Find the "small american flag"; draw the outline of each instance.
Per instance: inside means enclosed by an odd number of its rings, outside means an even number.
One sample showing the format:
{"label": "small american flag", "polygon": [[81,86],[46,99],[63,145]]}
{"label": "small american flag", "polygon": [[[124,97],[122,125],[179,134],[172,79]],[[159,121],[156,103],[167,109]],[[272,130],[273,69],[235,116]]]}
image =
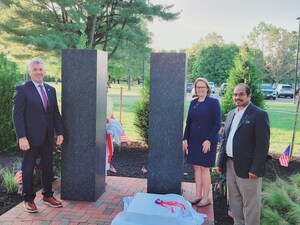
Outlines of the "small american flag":
{"label": "small american flag", "polygon": [[18,171],[17,172],[15,176],[15,179],[18,184],[22,184],[22,170],[20,170]]}
{"label": "small american flag", "polygon": [[233,217],[233,215],[231,209],[228,209],[228,217],[229,215],[232,219]]}
{"label": "small american flag", "polygon": [[279,162],[281,166],[285,167],[289,167],[288,166],[290,155],[290,145],[288,145],[288,146],[284,152],[279,158]]}
{"label": "small american flag", "polygon": [[143,166],[142,166],[141,171],[144,175],[145,174],[147,173],[147,169]]}
{"label": "small american flag", "polygon": [[132,144],[131,143],[131,141],[125,134],[121,136],[121,142],[127,142],[128,145]]}

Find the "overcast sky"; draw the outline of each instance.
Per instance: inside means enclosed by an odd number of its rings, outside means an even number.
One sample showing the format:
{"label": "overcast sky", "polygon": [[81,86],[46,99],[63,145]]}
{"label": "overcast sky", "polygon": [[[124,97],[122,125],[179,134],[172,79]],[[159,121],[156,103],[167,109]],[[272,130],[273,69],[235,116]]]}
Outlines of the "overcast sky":
{"label": "overcast sky", "polygon": [[226,43],[233,42],[240,44],[245,40],[252,29],[262,21],[285,29],[289,31],[298,31],[299,21],[295,19],[300,16],[300,0],[149,0],[153,3],[166,5],[174,4],[173,11],[182,11],[179,19],[172,22],[164,22],[157,20],[148,24],[148,28],[153,35],[153,42],[152,47],[156,49],[172,50],[185,48],[189,48],[202,37],[202,38],[209,33],[214,32],[222,36]]}

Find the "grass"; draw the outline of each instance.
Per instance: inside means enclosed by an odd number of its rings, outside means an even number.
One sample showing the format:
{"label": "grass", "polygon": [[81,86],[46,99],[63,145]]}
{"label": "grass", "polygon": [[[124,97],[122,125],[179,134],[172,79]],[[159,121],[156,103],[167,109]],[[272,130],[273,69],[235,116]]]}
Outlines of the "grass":
{"label": "grass", "polygon": [[126,83],[121,83],[123,84],[111,84],[108,92],[110,96],[111,95],[120,95],[121,91],[121,87],[122,89],[123,95],[130,96],[139,96],[142,89],[142,85],[135,85],[131,86],[131,90],[128,90],[128,87]]}
{"label": "grass", "polygon": [[6,192],[6,193],[11,194],[16,193],[18,190],[18,184],[16,180],[15,179],[15,175],[14,171],[11,171],[7,169],[3,169],[0,171],[1,177],[2,175],[3,182],[2,184]]}
{"label": "grass", "polygon": [[[296,108],[296,104],[287,103],[271,102],[267,102],[266,109],[269,115],[270,120],[271,132],[271,139],[270,152],[274,153],[281,154],[292,141],[293,132],[295,117]],[[300,123],[298,118],[296,130],[294,147],[293,152],[293,156],[300,156]]]}
{"label": "grass", "polygon": [[140,141],[141,139],[139,134],[138,134],[136,129],[133,123],[135,117],[134,110],[136,99],[130,99],[124,98],[122,102],[122,111],[120,114],[120,99],[118,98],[112,98],[113,100],[113,110],[115,118],[119,120],[119,122],[121,117],[121,122],[127,136],[130,140],[135,141]]}
{"label": "grass", "polygon": [[263,188],[262,199],[263,206],[262,215],[262,224],[266,225],[281,224],[293,225],[300,224],[300,216],[299,193],[300,195],[299,186],[300,174],[296,174],[292,176],[287,180],[283,180],[279,178],[273,182],[264,182]]}
{"label": "grass", "polygon": [[[273,101],[267,101],[266,104],[266,110],[269,114],[271,129],[270,153],[281,154],[292,141],[293,130],[295,117],[296,108],[296,104],[286,103],[281,103]],[[113,102],[113,111],[116,119],[120,119],[120,91],[122,86],[123,94],[124,98],[123,99],[122,106],[121,121],[124,129],[128,138],[134,141],[139,141],[141,140],[140,136],[137,131],[133,124],[135,114],[134,113],[134,105],[138,98],[133,96],[139,96],[142,88],[141,84],[132,86],[131,90],[128,91],[127,84],[111,84],[108,95],[112,98]],[[300,157],[300,122],[298,118],[298,121],[295,138],[295,143],[293,153],[294,156]],[[59,101],[61,97],[61,88],[60,84],[50,83],[56,88]],[[183,125],[186,118],[189,101],[185,101],[185,112],[184,114]],[[218,90],[216,90],[216,94],[218,94]]]}
{"label": "grass", "polygon": [[[115,118],[121,121],[121,122],[126,134],[130,140],[135,141],[141,141],[141,138],[136,129],[133,123],[135,116],[134,111],[135,103],[138,98],[133,97],[136,96],[140,96],[141,91],[142,89],[142,85],[135,85],[131,87],[131,90],[128,90],[128,88],[127,84],[111,84],[111,86],[108,91],[108,96],[112,97],[113,103],[113,110]],[[121,87],[123,96],[130,96],[133,98],[123,98],[122,101],[122,112],[120,108],[120,103]]]}

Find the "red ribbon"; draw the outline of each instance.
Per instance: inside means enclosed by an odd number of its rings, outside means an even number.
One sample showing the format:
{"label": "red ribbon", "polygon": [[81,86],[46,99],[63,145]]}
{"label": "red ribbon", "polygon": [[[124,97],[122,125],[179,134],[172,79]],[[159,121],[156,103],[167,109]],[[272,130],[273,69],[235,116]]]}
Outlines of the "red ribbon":
{"label": "red ribbon", "polygon": [[111,138],[110,134],[106,134],[106,138],[108,149],[109,154],[108,155],[108,161],[107,159],[108,163],[111,163],[113,152],[113,150]]}
{"label": "red ribbon", "polygon": [[170,208],[172,213],[174,213],[174,209],[173,208],[174,206],[178,206],[180,207],[183,214],[184,214],[184,210],[186,209],[184,205],[182,203],[175,201],[169,201],[165,202],[160,199],[156,199],[155,202],[155,203],[167,208]]}

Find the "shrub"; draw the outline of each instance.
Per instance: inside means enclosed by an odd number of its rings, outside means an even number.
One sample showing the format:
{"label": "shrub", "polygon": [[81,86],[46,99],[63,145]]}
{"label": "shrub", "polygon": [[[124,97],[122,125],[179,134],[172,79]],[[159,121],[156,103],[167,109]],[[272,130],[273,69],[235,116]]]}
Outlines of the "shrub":
{"label": "shrub", "polygon": [[234,63],[234,68],[231,69],[229,74],[229,78],[228,78],[225,96],[221,103],[222,107],[222,112],[224,119],[227,113],[235,107],[232,97],[233,90],[236,85],[240,83],[244,83],[248,85],[251,89],[252,94],[251,101],[253,104],[259,107],[264,108],[264,98],[259,88],[261,73],[258,69],[258,67],[254,57],[253,52],[247,45],[243,45],[241,48],[239,53],[236,57]]}
{"label": "shrub", "polygon": [[300,208],[299,204],[293,204],[290,211],[286,214],[286,217],[289,222],[289,224],[293,224],[298,225],[300,224]]}
{"label": "shrub", "polygon": [[146,77],[144,83],[144,87],[142,90],[142,98],[136,102],[135,107],[135,113],[134,124],[138,131],[143,141],[148,145],[148,139],[149,119],[149,101],[150,85],[150,81],[149,77]]}
{"label": "shrub", "polygon": [[13,170],[12,172],[7,169],[2,169],[1,168],[0,173],[3,179],[2,184],[8,194],[12,194],[17,192],[18,190],[18,184],[16,180],[15,179],[15,173]]}
{"label": "shrub", "polygon": [[61,177],[61,151],[60,147],[56,147],[53,153],[53,167],[54,175],[54,179],[59,179],[57,178]]}
{"label": "shrub", "polygon": [[214,192],[216,192],[218,191],[220,195],[225,196],[227,195],[227,189],[226,180],[226,176],[223,174],[219,174],[217,173],[215,168],[212,168],[211,171],[211,176],[213,187]]}
{"label": "shrub", "polygon": [[261,224],[265,225],[278,224],[283,224],[296,225],[300,224],[300,214],[299,195],[300,193],[298,183],[300,175],[298,174],[293,176],[288,180],[283,180],[279,178],[274,182],[264,183],[263,187],[262,202],[262,213]]}
{"label": "shrub", "polygon": [[294,188],[299,189],[300,187],[300,174],[296,174],[292,176],[291,177],[290,179],[292,182],[296,187]]}
{"label": "shrub", "polygon": [[277,224],[284,225],[289,225],[289,223],[282,218],[280,214],[269,207],[265,207],[264,209],[263,207],[262,218],[262,225],[273,225]]}
{"label": "shrub", "polygon": [[15,137],[12,119],[12,99],[15,85],[19,82],[18,71],[17,67],[15,63],[7,60],[3,54],[0,54],[0,94],[1,92],[0,101],[0,143],[1,149],[0,147],[0,152],[8,152],[12,150],[16,145]]}

